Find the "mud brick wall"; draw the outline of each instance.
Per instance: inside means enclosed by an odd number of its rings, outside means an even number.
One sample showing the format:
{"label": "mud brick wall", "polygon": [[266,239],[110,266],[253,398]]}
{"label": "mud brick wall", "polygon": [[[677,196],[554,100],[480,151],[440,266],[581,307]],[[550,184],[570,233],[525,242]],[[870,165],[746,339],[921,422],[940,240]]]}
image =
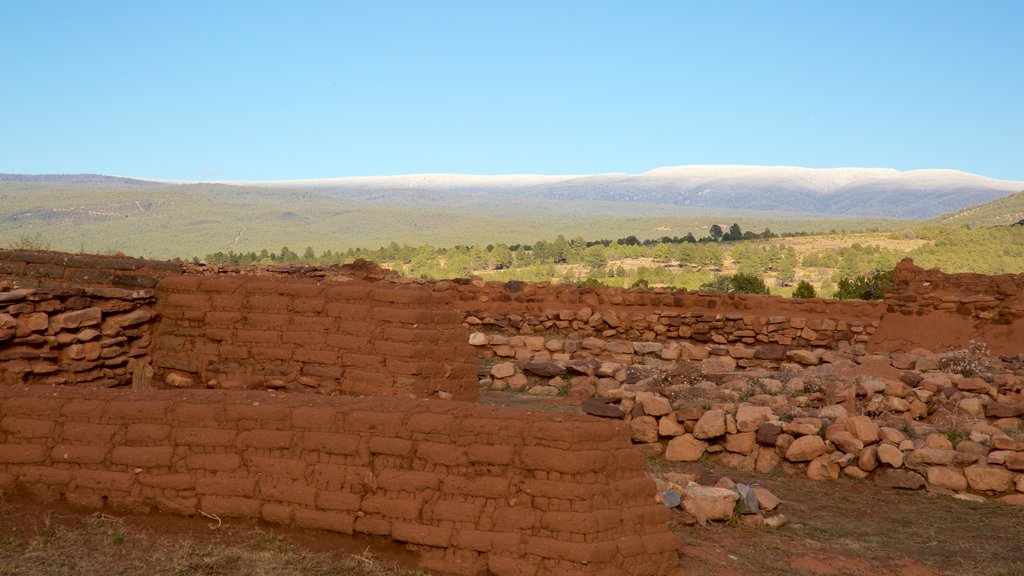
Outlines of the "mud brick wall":
{"label": "mud brick wall", "polygon": [[869,347],[879,352],[904,351],[919,347],[935,351],[967,348],[972,340],[986,344],[990,352],[1002,354],[1024,354],[1024,274],[1007,274],[991,276],[970,273],[948,274],[935,269],[925,270],[913,264],[912,260],[906,258],[896,267],[892,284],[885,297],[886,314]]}
{"label": "mud brick wall", "polygon": [[[61,288],[14,288],[0,287],[0,385],[37,384],[56,385],[119,386],[131,384],[135,372],[147,369],[152,320],[153,290],[132,290],[108,287],[68,286]],[[1,285],[9,282],[0,279]]]}
{"label": "mud brick wall", "polygon": [[196,515],[200,511],[223,518],[244,517],[293,526],[390,537],[420,553],[424,566],[448,574],[667,574],[676,567],[679,539],[667,530],[668,509],[655,502],[655,483],[644,473],[642,455],[630,445],[628,426],[621,421],[604,421],[453,402],[391,398],[322,397],[312,406],[308,396],[265,392],[86,389],[0,386],[0,490],[19,490],[45,502],[62,500],[85,509]]}
{"label": "mud brick wall", "polygon": [[162,277],[180,274],[186,269],[180,261],[159,261],[138,259],[129,257],[25,250],[0,250],[0,278],[17,278],[17,287],[52,287],[67,284],[82,286],[107,286],[128,289],[153,289]]}
{"label": "mud brick wall", "polygon": [[223,276],[193,276],[165,277],[156,289],[160,319],[152,350],[156,381],[181,387],[246,388],[270,388],[367,395],[404,395],[475,400],[477,393],[475,352],[467,343],[468,333],[461,325],[462,316],[451,307],[450,295],[410,285],[343,278],[327,279],[266,277],[247,275]]}
{"label": "mud brick wall", "polygon": [[554,334],[576,340],[596,337],[632,341],[665,341],[678,340],[704,344],[776,344],[795,347],[843,348],[868,342],[885,309],[882,302],[793,299],[765,296],[695,293],[679,291],[602,288],[583,288],[571,286],[473,281],[439,283],[441,288],[454,292],[455,306],[465,314],[465,321],[471,329],[507,335]]}

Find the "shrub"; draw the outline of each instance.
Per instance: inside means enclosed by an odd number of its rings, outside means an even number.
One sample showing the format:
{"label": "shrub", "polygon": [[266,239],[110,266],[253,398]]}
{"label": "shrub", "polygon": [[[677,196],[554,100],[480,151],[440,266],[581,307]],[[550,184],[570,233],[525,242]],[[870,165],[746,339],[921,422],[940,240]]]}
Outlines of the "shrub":
{"label": "shrub", "polygon": [[837,299],[848,299],[879,300],[884,298],[885,292],[892,283],[892,270],[876,271],[868,275],[855,278],[842,277],[839,281],[833,297]]}
{"label": "shrub", "polygon": [[801,280],[792,293],[792,298],[813,298],[817,296],[817,294],[813,286],[805,280]]}
{"label": "shrub", "polygon": [[714,280],[701,285],[699,289],[703,291],[745,294],[760,294],[769,295],[770,291],[763,278],[755,274],[745,273],[737,273],[731,276],[721,275],[716,276]]}

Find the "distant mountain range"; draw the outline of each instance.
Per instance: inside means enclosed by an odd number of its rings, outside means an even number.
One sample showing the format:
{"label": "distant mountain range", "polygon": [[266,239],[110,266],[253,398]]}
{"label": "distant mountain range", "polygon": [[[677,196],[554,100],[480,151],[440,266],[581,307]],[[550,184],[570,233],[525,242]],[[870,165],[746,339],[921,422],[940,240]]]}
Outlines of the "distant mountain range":
{"label": "distant mountain range", "polygon": [[[218,184],[281,190],[298,189],[346,199],[445,206],[457,201],[500,206],[502,199],[545,201],[594,202],[671,205],[683,208],[767,211],[849,217],[865,216],[914,219],[932,218],[1024,190],[1024,182],[1000,180],[954,170],[918,170],[902,172],[890,169],[862,168],[811,169],[807,168],[715,165],[658,168],[641,174],[612,173],[592,175],[513,175],[487,176],[452,174],[435,174],[270,181],[225,181]],[[26,182],[104,187],[167,186],[169,182],[96,175],[22,175],[0,174],[0,182]]]}
{"label": "distant mountain range", "polygon": [[836,216],[875,216],[918,219],[929,218],[1002,197],[1024,189],[1024,182],[998,180],[954,170],[919,170],[903,172],[897,170],[854,168],[816,169],[792,167],[726,166],[682,166],[656,169],[640,174],[618,173],[564,176],[524,175],[482,176],[451,174],[434,174],[261,182],[223,182],[227,184],[281,188],[300,188],[346,196],[388,193],[405,196],[413,192],[431,195],[448,192],[477,196],[529,198],[538,200],[603,201],[649,204],[663,204],[699,208],[800,212]]}

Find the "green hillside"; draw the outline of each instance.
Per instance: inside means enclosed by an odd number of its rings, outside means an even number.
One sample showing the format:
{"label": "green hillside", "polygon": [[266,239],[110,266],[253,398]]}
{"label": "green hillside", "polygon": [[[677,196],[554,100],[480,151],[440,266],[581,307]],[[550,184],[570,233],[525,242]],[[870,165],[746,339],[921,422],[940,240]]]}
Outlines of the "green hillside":
{"label": "green hillside", "polygon": [[693,209],[679,206],[592,201],[539,201],[513,198],[498,199],[448,193],[425,199],[400,191],[344,197],[330,193],[289,189],[265,189],[211,184],[110,187],[42,182],[0,182],[0,246],[36,244],[60,250],[96,252],[123,252],[129,255],[160,258],[200,256],[219,251],[244,252],[284,246],[311,246],[318,251],[399,244],[444,246],[503,243],[524,243],[554,237],[617,238],[633,235],[642,239],[705,233],[711,224],[738,222],[745,230],[804,231],[905,227],[907,220],[832,218],[794,212]]}
{"label": "green hillside", "polygon": [[984,226],[1007,225],[1019,222],[1024,219],[1024,190],[1017,193],[985,203],[968,207],[958,211],[934,218],[931,222],[940,225],[971,226]]}

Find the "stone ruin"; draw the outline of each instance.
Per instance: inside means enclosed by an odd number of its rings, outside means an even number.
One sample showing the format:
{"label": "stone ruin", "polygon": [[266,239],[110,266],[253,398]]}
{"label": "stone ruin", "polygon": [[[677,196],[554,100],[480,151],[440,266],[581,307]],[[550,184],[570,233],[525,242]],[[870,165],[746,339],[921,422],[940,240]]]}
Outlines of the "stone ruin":
{"label": "stone ruin", "polygon": [[[654,480],[644,472],[645,455],[686,462],[711,457],[740,470],[781,468],[825,479],[843,474],[870,479],[880,486],[927,489],[972,498],[995,496],[1011,504],[1024,503],[1024,445],[1019,418],[1024,414],[1024,275],[990,277],[925,271],[904,260],[884,302],[840,301],[457,280],[413,282],[363,261],[346,267],[230,267],[31,251],[0,251],[0,490],[17,490],[47,503],[62,500],[80,508],[262,519],[266,522],[391,538],[419,553],[424,567],[449,574],[668,574],[677,569],[680,539],[666,528],[676,501],[696,521],[715,519],[690,498],[704,488],[682,473]],[[569,396],[595,417],[497,407],[475,403],[481,389]],[[941,425],[945,417],[961,423],[954,438]]]}

